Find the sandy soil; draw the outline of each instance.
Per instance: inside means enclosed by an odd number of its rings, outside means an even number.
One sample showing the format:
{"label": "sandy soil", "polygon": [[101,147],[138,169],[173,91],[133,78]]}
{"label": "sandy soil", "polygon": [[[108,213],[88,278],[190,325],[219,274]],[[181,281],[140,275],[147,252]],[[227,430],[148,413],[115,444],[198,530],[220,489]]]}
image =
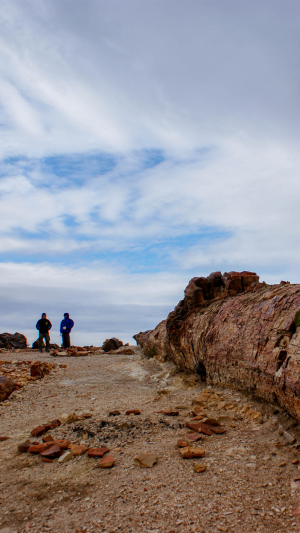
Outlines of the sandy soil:
{"label": "sandy soil", "polygon": [[[198,444],[206,449],[205,459],[183,459],[175,443],[188,432],[186,427],[193,400],[207,385],[188,386],[189,381],[175,373],[173,365],[145,359],[136,347],[134,355],[97,355],[79,358],[53,358],[46,354],[18,352],[2,354],[2,360],[30,359],[68,364],[66,369],[60,368],[40,381],[33,382],[0,405],[0,436],[10,436],[9,440],[0,443],[0,533],[19,532],[120,532],[213,532],[224,531],[240,533],[251,532],[278,533],[299,531],[299,518],[292,513],[299,506],[299,489],[294,480],[300,479],[298,464],[292,464],[300,456],[297,447],[287,444],[283,433],[285,429],[298,438],[298,428],[295,421],[273,407],[256,402],[235,391],[213,388],[219,395],[219,402],[208,404],[205,409],[209,415],[218,418],[227,431],[224,435],[204,436]],[[116,462],[112,469],[98,469],[97,461],[84,455],[61,465],[55,460],[50,464],[42,463],[40,456],[17,453],[17,445],[29,437],[32,428],[74,410],[78,413],[91,412],[93,418],[64,425],[50,432],[54,438],[63,437],[90,447],[108,446]],[[143,451],[158,454],[158,463],[151,468],[143,469],[133,464],[134,458]],[[241,412],[241,406],[250,407],[261,414],[256,422]],[[179,409],[179,417],[169,417],[157,412],[171,407]],[[194,463],[206,463],[207,470],[201,474],[193,471]],[[126,416],[124,411],[135,408],[140,409],[142,414]],[[108,416],[114,408],[122,413],[118,416]],[[226,409],[220,405],[223,399],[227,405]]]}

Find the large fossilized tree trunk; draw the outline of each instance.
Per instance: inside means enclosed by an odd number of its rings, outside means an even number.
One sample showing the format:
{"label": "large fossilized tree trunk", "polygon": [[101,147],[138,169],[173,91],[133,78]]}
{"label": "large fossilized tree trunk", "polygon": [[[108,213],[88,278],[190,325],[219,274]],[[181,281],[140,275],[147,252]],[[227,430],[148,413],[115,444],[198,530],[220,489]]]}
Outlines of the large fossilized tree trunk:
{"label": "large fossilized tree trunk", "polygon": [[[296,332],[293,322],[294,314],[300,307],[300,285],[291,285],[287,283],[270,286],[257,283],[258,279],[246,286],[242,282],[239,289],[230,291],[230,274],[222,276],[223,284],[215,287],[213,291],[203,291],[203,281],[210,278],[193,278],[185,291],[185,297],[168,317],[153,330],[135,335],[136,340],[143,348],[146,354],[174,360],[179,368],[198,373],[202,378],[212,383],[235,387],[254,394],[269,401],[276,401],[298,419],[300,419],[300,332]],[[241,274],[231,273],[235,285]]]}

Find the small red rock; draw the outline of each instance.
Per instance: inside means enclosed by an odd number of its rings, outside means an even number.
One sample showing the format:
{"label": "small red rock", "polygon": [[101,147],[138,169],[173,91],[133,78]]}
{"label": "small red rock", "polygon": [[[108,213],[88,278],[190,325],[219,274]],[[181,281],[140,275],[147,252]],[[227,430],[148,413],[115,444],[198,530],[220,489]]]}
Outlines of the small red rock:
{"label": "small red rock", "polygon": [[42,455],[41,460],[43,463],[52,463],[53,461],[53,460],[47,457],[43,457]]}
{"label": "small red rock", "polygon": [[0,436],[0,440],[1,442],[4,441],[8,440],[9,438],[10,437]]}
{"label": "small red rock", "polygon": [[108,448],[102,447],[104,448],[93,448],[89,449],[87,453],[89,457],[95,457],[95,458],[99,457],[103,457],[106,453],[110,451],[110,449]]}
{"label": "small red rock", "polygon": [[182,457],[185,458],[193,458],[204,457],[205,455],[205,449],[201,447],[197,447],[187,446],[189,447],[182,448],[180,451]]}
{"label": "small red rock", "polygon": [[201,435],[197,432],[190,432],[186,434],[186,438],[190,441],[195,442],[202,439]]}
{"label": "small red rock", "polygon": [[101,459],[98,463],[97,466],[101,468],[109,468],[113,466],[114,466],[114,460],[112,457],[112,456],[107,455]]}
{"label": "small red rock", "polygon": [[35,437],[38,437],[43,435],[46,431],[45,426],[39,426],[35,428],[31,431],[31,435]]}
{"label": "small red rock", "polygon": [[44,425],[44,426],[46,430],[47,431],[55,428],[60,426],[61,424],[60,420],[56,419],[54,420],[53,421],[49,423]]}
{"label": "small red rock", "polygon": [[130,415],[132,414],[137,415],[141,414],[141,411],[137,409],[134,409],[126,411],[126,415]]}
{"label": "small red rock", "polygon": [[212,434],[212,433],[209,428],[200,422],[187,422],[186,425],[188,428],[203,434],[211,436]]}
{"label": "small red rock", "polygon": [[75,457],[76,456],[83,455],[88,449],[86,446],[74,444],[70,444],[69,448]]}
{"label": "small red rock", "polygon": [[28,449],[33,443],[28,440],[26,440],[26,441],[18,445],[18,452],[21,453],[27,453],[28,451]]}
{"label": "small red rock", "polygon": [[28,451],[30,453],[34,453],[39,454],[43,452],[47,449],[52,446],[52,443],[39,443],[41,444],[33,445],[29,446]]}
{"label": "small red rock", "polygon": [[160,413],[161,413],[168,416],[177,416],[179,415],[179,411],[176,411],[172,409],[166,409],[168,410],[162,410],[157,412]]}
{"label": "small red rock", "polygon": [[208,426],[207,426],[211,432],[215,433],[216,434],[222,434],[226,433],[226,429],[224,427]]}
{"label": "small red rock", "polygon": [[49,445],[51,446],[40,454],[42,457],[51,458],[55,458],[60,456],[61,449],[59,445],[55,444],[53,445]]}
{"label": "small red rock", "polygon": [[121,414],[119,410],[114,410],[109,412],[109,416],[117,416]]}
{"label": "small red rock", "polygon": [[183,439],[179,439],[177,442],[177,446],[183,448],[183,447],[187,447],[189,445],[188,441],[187,441]]}
{"label": "small red rock", "polygon": [[42,437],[42,441],[45,442],[49,442],[54,441],[53,437],[50,435],[46,435],[48,436]]}

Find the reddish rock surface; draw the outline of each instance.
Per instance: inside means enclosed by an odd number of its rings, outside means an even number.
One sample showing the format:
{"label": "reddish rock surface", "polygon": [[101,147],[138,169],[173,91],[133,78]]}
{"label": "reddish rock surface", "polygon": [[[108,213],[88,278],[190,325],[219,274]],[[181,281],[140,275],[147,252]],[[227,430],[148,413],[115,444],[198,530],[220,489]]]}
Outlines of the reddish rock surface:
{"label": "reddish rock surface", "polygon": [[4,348],[9,349],[11,348],[16,349],[26,349],[27,345],[27,339],[24,335],[17,332],[15,334],[7,333],[0,334],[0,348]]}
{"label": "reddish rock surface", "polygon": [[113,338],[105,340],[102,346],[103,351],[106,352],[112,351],[117,349],[123,346],[123,342],[118,339],[113,337]]}
{"label": "reddish rock surface", "polygon": [[216,272],[207,277],[193,278],[185,289],[185,296],[167,318],[153,330],[138,334],[134,337],[147,356],[156,356],[163,360],[170,359],[174,360],[179,369],[198,374],[203,381],[240,389],[271,402],[277,402],[286,409],[296,418],[300,420],[300,332],[295,331],[293,320],[295,313],[300,307],[300,284],[292,285],[286,282],[271,286],[260,282],[257,274],[244,271],[225,273]]}
{"label": "reddish rock surface", "polygon": [[8,378],[3,376],[0,376],[0,401],[3,401],[8,398],[17,387],[17,386],[18,385]]}
{"label": "reddish rock surface", "polygon": [[97,458],[102,457],[111,450],[108,448],[103,447],[101,448],[92,448],[88,450],[88,456],[91,457]]}
{"label": "reddish rock surface", "polygon": [[35,428],[31,431],[31,435],[35,437],[38,437],[43,435],[46,431],[45,426],[39,426]]}

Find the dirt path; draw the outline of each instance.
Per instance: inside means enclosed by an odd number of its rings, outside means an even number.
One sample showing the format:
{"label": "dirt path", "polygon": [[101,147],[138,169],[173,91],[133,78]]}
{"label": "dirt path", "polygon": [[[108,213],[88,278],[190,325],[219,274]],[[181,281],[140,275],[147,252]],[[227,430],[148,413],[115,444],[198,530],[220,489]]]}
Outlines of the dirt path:
{"label": "dirt path", "polygon": [[[290,483],[300,477],[297,461],[299,454],[297,448],[286,442],[285,429],[297,436],[297,429],[292,419],[268,406],[252,402],[240,393],[214,388],[217,400],[208,402],[205,409],[210,417],[216,417],[227,430],[226,434],[205,436],[196,444],[206,448],[205,459],[183,459],[176,445],[178,438],[185,438],[192,402],[207,385],[188,388],[184,379],[176,374],[171,364],[162,365],[153,360],[147,361],[135,347],[135,355],[94,355],[90,357],[53,359],[45,354],[21,353],[2,354],[2,360],[36,359],[67,364],[67,368],[62,368],[14,394],[0,406],[0,436],[10,436],[9,440],[0,443],[0,533],[25,532],[138,532],[233,532],[280,533],[299,530],[299,518],[292,513],[300,505],[298,482]],[[83,455],[64,463],[42,463],[40,456],[17,453],[17,445],[28,437],[32,428],[72,411],[92,413],[92,418],[63,425],[51,431],[53,438],[64,438],[93,447],[108,446],[116,462],[112,469],[98,469],[96,460]],[[158,463],[151,468],[143,469],[133,464],[134,458],[143,451],[158,454]],[[179,417],[169,417],[157,412],[171,407],[179,410]],[[202,473],[194,473],[194,463],[205,463],[208,469]],[[125,415],[125,411],[134,408],[142,410],[140,415]],[[122,413],[118,416],[109,416],[109,412],[117,409]],[[256,421],[254,411],[260,414]]]}

